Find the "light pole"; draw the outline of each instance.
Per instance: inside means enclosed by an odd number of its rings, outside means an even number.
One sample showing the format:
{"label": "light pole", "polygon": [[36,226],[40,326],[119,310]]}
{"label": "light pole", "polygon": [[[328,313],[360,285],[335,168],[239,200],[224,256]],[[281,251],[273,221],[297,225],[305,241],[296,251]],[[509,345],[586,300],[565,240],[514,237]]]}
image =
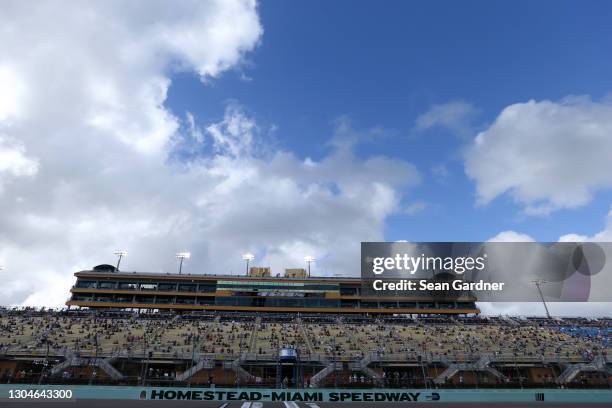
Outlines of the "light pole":
{"label": "light pole", "polygon": [[118,259],[116,267],[116,271],[119,272],[119,269],[120,263],[123,257],[127,256],[127,251],[123,250],[118,250],[114,252],[114,255],[118,256]]}
{"label": "light pole", "polygon": [[545,301],[540,285],[544,283],[547,283],[547,281],[539,279],[538,280],[534,280],[532,281],[536,286],[538,290],[540,297],[545,309],[547,317],[548,318],[550,319],[551,317],[550,313]]}
{"label": "light pole", "polygon": [[251,253],[246,253],[242,255],[242,259],[246,261],[246,276],[250,275],[249,274],[249,263],[255,258],[253,254]]}
{"label": "light pole", "polygon": [[303,260],[307,263],[308,273],[308,277],[312,276],[311,275],[311,263],[316,261],[316,259],[312,256],[307,256],[303,258],[305,259]]}
{"label": "light pole", "polygon": [[185,251],[181,252],[178,252],[176,255],[177,258],[180,259],[179,266],[179,274],[182,274],[182,267],[184,259],[189,259],[192,253]]}

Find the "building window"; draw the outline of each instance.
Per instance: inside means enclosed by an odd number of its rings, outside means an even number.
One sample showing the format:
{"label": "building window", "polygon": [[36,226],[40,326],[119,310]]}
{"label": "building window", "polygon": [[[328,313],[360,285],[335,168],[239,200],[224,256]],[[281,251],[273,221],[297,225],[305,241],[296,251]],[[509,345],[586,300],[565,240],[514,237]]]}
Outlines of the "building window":
{"label": "building window", "polygon": [[161,291],[175,291],[176,289],[176,283],[161,283],[159,284],[158,285],[158,290]]}
{"label": "building window", "polygon": [[78,280],[75,286],[77,287],[75,288],[95,288],[96,286],[96,282],[94,281],[86,281]]}

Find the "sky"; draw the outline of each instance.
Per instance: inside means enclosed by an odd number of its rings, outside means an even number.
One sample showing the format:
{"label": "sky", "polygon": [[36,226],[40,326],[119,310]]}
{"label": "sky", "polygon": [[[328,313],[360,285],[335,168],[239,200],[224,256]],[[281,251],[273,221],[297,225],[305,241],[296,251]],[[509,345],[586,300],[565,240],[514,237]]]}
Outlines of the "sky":
{"label": "sky", "polygon": [[[114,261],[114,250],[128,250],[121,269],[159,272],[176,270],[176,251],[192,251],[184,269],[190,273],[243,273],[242,252],[253,252],[256,264],[281,272],[285,267],[303,266],[303,256],[314,256],[313,275],[358,275],[360,241],[612,240],[612,49],[612,4],[604,1],[511,1],[504,2],[400,1],[228,1],[39,2],[33,7],[18,1],[2,1],[0,18],[0,265],[4,265],[0,298],[5,305],[59,306],[65,302],[75,271]],[[554,304],[551,313],[610,315],[610,304]],[[528,304],[482,304],[487,313],[542,313],[541,307]]]}

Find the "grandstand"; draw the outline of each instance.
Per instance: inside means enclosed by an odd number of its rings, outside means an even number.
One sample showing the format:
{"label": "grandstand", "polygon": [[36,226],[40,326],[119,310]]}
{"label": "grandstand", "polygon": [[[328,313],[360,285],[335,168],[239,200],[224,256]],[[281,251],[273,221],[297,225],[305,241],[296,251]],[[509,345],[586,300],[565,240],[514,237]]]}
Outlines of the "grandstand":
{"label": "grandstand", "polygon": [[120,272],[110,265],[101,265],[90,270],[74,273],[77,279],[65,310],[0,309],[0,383],[107,384],[128,385],[304,388],[315,387],[371,388],[376,387],[498,387],[610,387],[611,319],[552,319],[479,316],[474,297],[464,296],[450,300],[434,298],[425,293],[411,298],[369,297],[362,293],[360,279],[308,277],[303,270],[292,269],[284,276],[271,276],[268,268],[253,268],[248,276],[161,274]]}
{"label": "grandstand", "polygon": [[188,313],[164,311],[141,313],[135,311],[0,309],[0,380],[4,383],[60,383],[166,385],[305,387],[559,387],[610,387],[610,319],[530,319],[491,317],[450,317],[344,316],[332,314],[269,314],[193,311]]}

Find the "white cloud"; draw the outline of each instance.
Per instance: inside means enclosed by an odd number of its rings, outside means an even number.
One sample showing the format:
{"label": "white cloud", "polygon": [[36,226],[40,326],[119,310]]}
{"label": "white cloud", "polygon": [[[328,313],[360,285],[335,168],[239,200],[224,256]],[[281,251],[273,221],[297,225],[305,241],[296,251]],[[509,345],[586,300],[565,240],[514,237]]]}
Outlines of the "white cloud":
{"label": "white cloud", "polygon": [[13,117],[18,117],[20,114],[23,108],[25,89],[23,82],[14,69],[7,65],[0,64],[0,121],[4,121]]}
{"label": "white cloud", "polygon": [[612,144],[612,104],[605,102],[594,102],[585,97],[570,97],[558,102],[547,101],[520,103],[506,107],[489,128],[479,134],[466,152],[465,163],[467,175],[475,181],[479,203],[485,204],[505,193],[510,194],[514,200],[524,206],[526,213],[530,215],[543,215],[562,208],[574,208],[582,206],[590,202],[595,191],[612,187],[612,163],[610,156]]}
{"label": "white cloud", "polygon": [[559,238],[559,242],[583,242],[589,240],[588,236],[578,234],[570,233],[571,234],[566,234],[562,236]]}
{"label": "white cloud", "polygon": [[23,145],[14,141],[10,141],[0,137],[0,177],[4,174],[17,177],[22,176],[32,176],[36,174],[38,170],[38,166],[37,161],[29,158],[25,154],[25,149]]}
{"label": "white cloud", "polygon": [[[573,208],[588,204],[596,190],[612,187],[612,163],[609,156],[612,151],[612,105],[608,102],[594,102],[585,97],[570,97],[558,102],[536,101],[512,105],[503,110],[491,127],[479,134],[466,155],[466,173],[476,181],[480,203],[487,203],[503,193],[510,193],[514,199],[525,207],[525,213],[531,215],[544,215],[561,208]],[[610,315],[610,303],[553,303],[549,304],[552,315],[583,316]],[[482,311],[488,314],[544,314],[542,305],[530,303],[482,303]],[[591,241],[612,242],[612,209],[608,214],[604,229],[590,236],[582,234],[570,233],[560,237],[559,242]],[[490,240],[499,241],[534,241],[530,236],[512,231],[505,231]]]}
{"label": "white cloud", "polygon": [[471,119],[479,112],[472,104],[462,101],[452,101],[441,104],[435,104],[426,112],[418,116],[415,123],[416,130],[425,130],[437,127],[442,127],[447,129],[459,136],[468,136],[471,132],[472,128],[470,124]]}
{"label": "white cloud", "polygon": [[329,142],[330,145],[340,149],[351,149],[354,145],[362,143],[367,143],[394,135],[396,132],[391,129],[387,129],[380,126],[376,126],[364,129],[356,129],[353,124],[352,119],[349,115],[341,115],[335,119],[334,123],[335,127],[334,135]]}
{"label": "white cloud", "polygon": [[508,231],[503,231],[498,234],[494,237],[488,240],[488,242],[536,242],[533,238],[526,234],[519,233],[511,230],[506,230]]}
{"label": "white cloud", "polygon": [[[243,54],[256,46],[262,32],[254,1],[205,1],[183,0],[178,2],[155,1],[126,3],[119,1],[65,3],[63,8],[57,1],[38,2],[34,8],[17,1],[3,3],[0,34],[3,50],[0,60],[0,84],[10,80],[9,94],[25,94],[19,106],[7,105],[4,94],[0,103],[0,119],[8,113],[23,119],[55,124],[53,128],[46,127],[28,136],[33,139],[50,139],[64,127],[74,127],[77,119],[83,133],[99,139],[110,137],[141,153],[164,155],[164,146],[177,127],[177,121],[163,106],[170,83],[168,73],[177,70],[195,70],[204,79],[217,76],[225,69],[240,62]],[[15,123],[14,132],[19,132],[19,123]]]}
{"label": "white cloud", "polygon": [[606,216],[604,228],[600,231],[590,236],[572,233],[561,236],[559,240],[561,242],[580,242],[584,241],[597,242],[612,242],[612,206]]}
{"label": "white cloud", "polygon": [[254,141],[254,131],[256,131],[256,124],[254,120],[247,117],[239,105],[234,104],[236,103],[231,103],[226,109],[226,113],[222,122],[209,125],[206,129],[207,133],[212,136],[214,147],[216,152],[236,157],[250,154],[252,150]]}
{"label": "white cloud", "polygon": [[[152,1],[127,3],[119,1],[91,2],[37,2],[35,7],[16,1],[4,2],[0,20],[0,183],[0,255],[5,265],[0,296],[4,302],[57,303],[64,300],[73,270],[91,266],[118,244],[140,241],[144,259],[148,240],[171,238],[171,232],[180,231],[189,216],[190,206],[173,204],[179,192],[174,190],[174,169],[165,165],[169,140],[178,128],[178,120],[163,106],[170,83],[170,74],[177,69],[194,70],[204,79],[217,76],[225,69],[240,63],[243,55],[257,45],[262,32],[255,3],[251,1],[188,1]],[[179,187],[186,188],[187,176],[180,176]],[[143,262],[142,266],[151,268],[152,263]],[[62,291],[56,288],[63,281]]]}
{"label": "white cloud", "polygon": [[[113,261],[112,252],[118,248],[130,250],[122,265],[123,270],[169,271],[176,270],[175,250],[186,249],[193,253],[183,270],[193,273],[242,273],[241,252],[249,250],[257,256],[254,264],[271,265],[276,273],[286,266],[303,265],[303,255],[315,255],[314,273],[359,274],[359,240],[382,240],[386,216],[398,210],[403,190],[419,181],[418,172],[408,163],[383,157],[356,158],[350,146],[332,146],[329,154],[319,159],[301,158],[289,151],[259,148],[263,130],[236,104],[229,105],[224,117],[215,123],[186,114],[185,134],[179,135],[179,120],[163,106],[174,70],[195,70],[206,81],[241,62],[245,53],[257,46],[262,32],[254,1],[217,1],[77,2],[58,7],[58,2],[38,2],[35,7],[18,2],[5,3],[0,18],[0,42],[3,46],[0,64],[19,74],[24,96],[18,107],[10,107],[0,125],[4,149],[10,149],[11,163],[0,177],[19,177],[19,182],[8,182],[0,195],[0,256],[5,266],[0,294],[4,304],[59,305],[66,300],[74,271]],[[187,140],[192,145],[188,155],[180,156],[175,149]]]}
{"label": "white cloud", "polygon": [[415,215],[423,211],[427,208],[427,204],[426,203],[421,201],[417,201],[417,202],[412,203],[404,208],[403,212],[408,215]]}
{"label": "white cloud", "polygon": [[[319,260],[314,271],[355,275],[359,272],[359,243],[363,240],[382,240],[384,221],[389,214],[400,210],[401,189],[419,182],[417,170],[411,164],[382,157],[374,157],[364,160],[355,157],[351,149],[335,147],[329,155],[318,161],[308,158],[301,160],[292,153],[284,151],[254,155],[246,153],[248,149],[238,149],[222,154],[218,154],[202,163],[204,171],[214,183],[205,191],[199,194],[197,202],[203,213],[212,215],[202,227],[204,235],[215,238],[210,241],[210,254],[224,254],[237,258],[219,262],[220,265],[240,265],[236,261],[241,250],[248,250],[258,255],[257,263],[271,266],[277,273],[289,266],[301,266],[304,255],[313,255]],[[252,140],[252,118],[237,119],[235,108],[229,108],[223,121],[216,125],[214,129],[223,129],[216,139]],[[225,125],[236,120],[244,122],[234,124],[239,134]],[[248,134],[237,138],[241,132]]]}

